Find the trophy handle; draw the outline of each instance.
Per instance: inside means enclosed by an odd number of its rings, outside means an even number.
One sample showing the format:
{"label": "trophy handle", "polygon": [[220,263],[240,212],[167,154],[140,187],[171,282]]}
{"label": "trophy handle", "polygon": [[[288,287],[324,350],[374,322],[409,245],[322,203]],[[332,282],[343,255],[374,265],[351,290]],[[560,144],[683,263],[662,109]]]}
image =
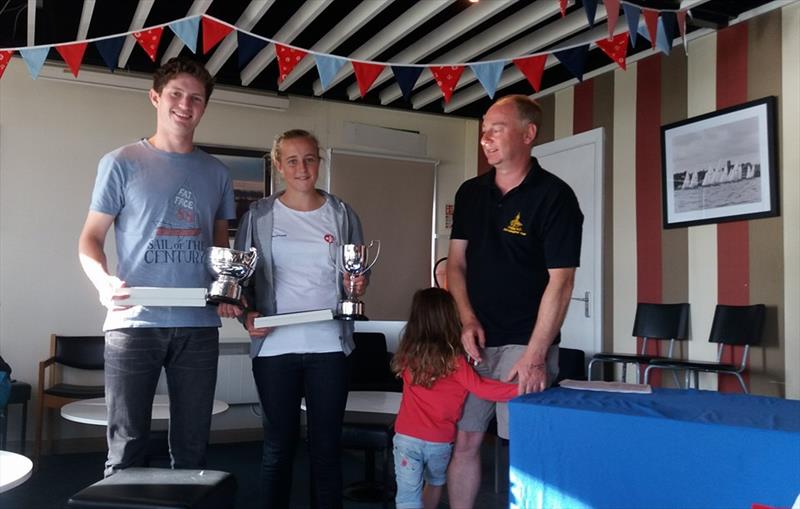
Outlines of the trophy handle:
{"label": "trophy handle", "polygon": [[365,272],[369,271],[371,268],[376,262],[377,261],[380,254],[381,248],[381,241],[379,240],[372,240],[368,246],[370,249],[373,245],[377,244],[377,250],[375,255],[371,263],[369,263],[367,267],[364,271]]}

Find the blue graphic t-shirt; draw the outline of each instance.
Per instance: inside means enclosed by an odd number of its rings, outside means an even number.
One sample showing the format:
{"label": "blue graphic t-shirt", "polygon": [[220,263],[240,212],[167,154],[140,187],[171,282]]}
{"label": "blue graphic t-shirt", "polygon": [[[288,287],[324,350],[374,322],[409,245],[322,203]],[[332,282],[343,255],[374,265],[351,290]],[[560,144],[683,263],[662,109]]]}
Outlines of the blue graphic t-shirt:
{"label": "blue graphic t-shirt", "polygon": [[[167,152],[156,149],[146,139],[111,152],[101,159],[90,206],[91,210],[115,216],[115,236],[118,261],[116,275],[129,286],[186,287],[208,287],[212,279],[205,267],[205,249],[213,245],[213,228],[215,220],[235,218],[235,208],[232,185],[228,169],[217,159],[198,149],[186,154]],[[190,327],[221,326],[215,308],[134,306],[125,310],[108,312],[103,329],[109,330],[127,327]]]}

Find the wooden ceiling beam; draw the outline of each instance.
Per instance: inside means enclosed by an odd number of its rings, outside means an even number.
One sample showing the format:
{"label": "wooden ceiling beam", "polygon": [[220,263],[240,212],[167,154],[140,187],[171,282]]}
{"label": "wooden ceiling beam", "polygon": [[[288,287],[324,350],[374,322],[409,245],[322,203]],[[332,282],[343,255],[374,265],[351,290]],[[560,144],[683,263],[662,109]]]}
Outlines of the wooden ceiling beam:
{"label": "wooden ceiling beam", "polygon": [[[498,13],[515,3],[515,0],[495,0],[491,2],[484,2],[472,5],[441,25],[427,37],[420,39],[392,57],[393,62],[414,63],[456,39]],[[391,69],[384,69],[372,85],[377,86],[394,77]],[[350,101],[360,98],[360,92],[357,82],[349,86],[347,90]]]}
{"label": "wooden ceiling beam", "polygon": [[[292,41],[312,22],[329,6],[332,0],[307,0],[297,11],[281,28],[272,38],[273,40],[288,43]],[[275,53],[274,44],[268,44],[253,58],[241,72],[241,78],[243,85],[247,85],[265,69],[275,59]]]}
{"label": "wooden ceiling beam", "polygon": [[[397,42],[415,28],[443,10],[456,0],[440,0],[436,1],[425,1],[416,3],[400,16],[353,52],[347,58],[354,60],[370,60]],[[334,86],[353,73],[352,66],[343,66],[329,84],[329,88]],[[314,95],[320,95],[324,92],[321,81],[317,79],[313,85]]]}

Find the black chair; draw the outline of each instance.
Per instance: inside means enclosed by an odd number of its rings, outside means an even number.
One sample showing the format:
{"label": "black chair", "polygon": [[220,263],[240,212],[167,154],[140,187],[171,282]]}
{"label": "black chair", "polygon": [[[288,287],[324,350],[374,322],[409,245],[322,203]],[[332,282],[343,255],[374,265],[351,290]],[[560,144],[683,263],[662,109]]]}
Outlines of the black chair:
{"label": "black chair", "polygon": [[[649,364],[656,359],[663,359],[664,357],[647,354],[647,345],[649,340],[669,340],[669,344],[667,358],[672,358],[676,341],[684,341],[688,338],[689,303],[667,304],[638,303],[636,313],[632,335],[643,338],[641,350],[638,354],[601,353],[594,355],[588,366],[588,378],[592,381],[592,368],[595,363],[620,363],[623,367],[622,379],[626,379],[627,364],[633,364],[636,369],[636,382],[641,383],[639,364]],[[677,385],[679,385],[676,375],[675,380]]]}
{"label": "black chair", "polygon": [[9,399],[5,407],[0,408],[0,450],[7,450],[7,430],[8,406],[14,404],[18,404],[22,405],[21,412],[20,440],[20,452],[24,455],[26,442],[26,434],[28,405],[31,395],[31,388],[30,384],[18,381],[12,381]]}
{"label": "black chair", "polygon": [[233,509],[235,502],[236,482],[234,476],[226,472],[210,470],[179,470],[156,468],[127,468],[97,482],[75,494],[68,500],[67,507],[71,509],[180,509]]}
{"label": "black chair", "polygon": [[[365,454],[365,468],[364,481],[349,486],[345,491],[348,497],[357,500],[381,499],[384,508],[388,507],[393,495],[390,488],[393,469],[393,458],[392,453],[395,415],[348,413],[345,417],[342,433],[342,448],[363,450]],[[349,357],[350,369],[350,390],[402,392],[402,382],[391,373],[390,364],[393,355],[388,351],[384,334],[371,332],[355,332],[354,337],[356,347]],[[382,473],[382,483],[375,483],[375,453],[381,453]]]}
{"label": "black chair", "polygon": [[[433,270],[433,276],[434,284],[436,288],[446,288],[446,267],[447,257],[442,257],[437,260],[434,265]],[[441,278],[437,275],[437,271],[441,273],[445,277]]]}
{"label": "black chair", "polygon": [[[653,360],[645,371],[644,379],[646,384],[650,371],[654,369],[686,370],[686,386],[689,387],[689,376],[691,372],[694,376],[694,387],[699,389],[699,372],[711,372],[721,374],[729,374],[736,377],[744,393],[750,393],[741,375],[746,369],[750,346],[760,344],[765,319],[766,307],[762,304],[746,306],[717,305],[715,311],[708,342],[718,343],[716,362],[698,362],[663,359]],[[731,349],[735,346],[745,346],[741,361],[738,365],[730,363],[721,363],[726,347]]]}
{"label": "black chair", "polygon": [[[65,366],[74,369],[103,371],[104,367],[104,336],[64,336],[52,334],[51,339],[50,357],[39,363],[38,384],[38,409],[34,457],[38,459],[42,449],[42,432],[46,409],[58,409],[71,402],[83,399],[99,398],[104,396],[104,386],[69,384],[61,382],[61,368]],[[45,377],[50,367],[47,386],[45,382]]]}

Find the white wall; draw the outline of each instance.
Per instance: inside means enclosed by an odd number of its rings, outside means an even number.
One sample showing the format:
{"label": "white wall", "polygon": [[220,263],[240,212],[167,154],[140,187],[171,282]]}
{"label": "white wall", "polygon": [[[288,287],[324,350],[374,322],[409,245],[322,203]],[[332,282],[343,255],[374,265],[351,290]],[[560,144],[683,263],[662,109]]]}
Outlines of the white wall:
{"label": "white wall", "polygon": [[[77,238],[86,214],[99,158],[113,148],[153,134],[155,114],[144,92],[126,91],[30,78],[21,59],[13,59],[0,82],[0,354],[13,366],[15,378],[33,384],[35,392],[37,362],[48,356],[49,334],[99,334],[104,315],[95,291],[81,271],[77,257]],[[308,128],[317,134],[323,146],[370,150],[370,146],[344,145],[342,129],[344,120],[422,132],[427,138],[427,152],[419,156],[440,160],[437,201],[451,203],[457,186],[466,178],[475,174],[476,160],[477,121],[441,115],[431,115],[319,100],[290,97],[290,108],[283,113],[211,103],[195,137],[198,143],[266,148],[276,134],[290,128]],[[238,324],[228,321],[220,332],[224,341],[240,341],[246,337]],[[84,426],[63,426],[62,438],[86,434]],[[443,206],[437,219],[437,233],[444,234]],[[16,418],[10,421],[9,438],[16,438]]]}

